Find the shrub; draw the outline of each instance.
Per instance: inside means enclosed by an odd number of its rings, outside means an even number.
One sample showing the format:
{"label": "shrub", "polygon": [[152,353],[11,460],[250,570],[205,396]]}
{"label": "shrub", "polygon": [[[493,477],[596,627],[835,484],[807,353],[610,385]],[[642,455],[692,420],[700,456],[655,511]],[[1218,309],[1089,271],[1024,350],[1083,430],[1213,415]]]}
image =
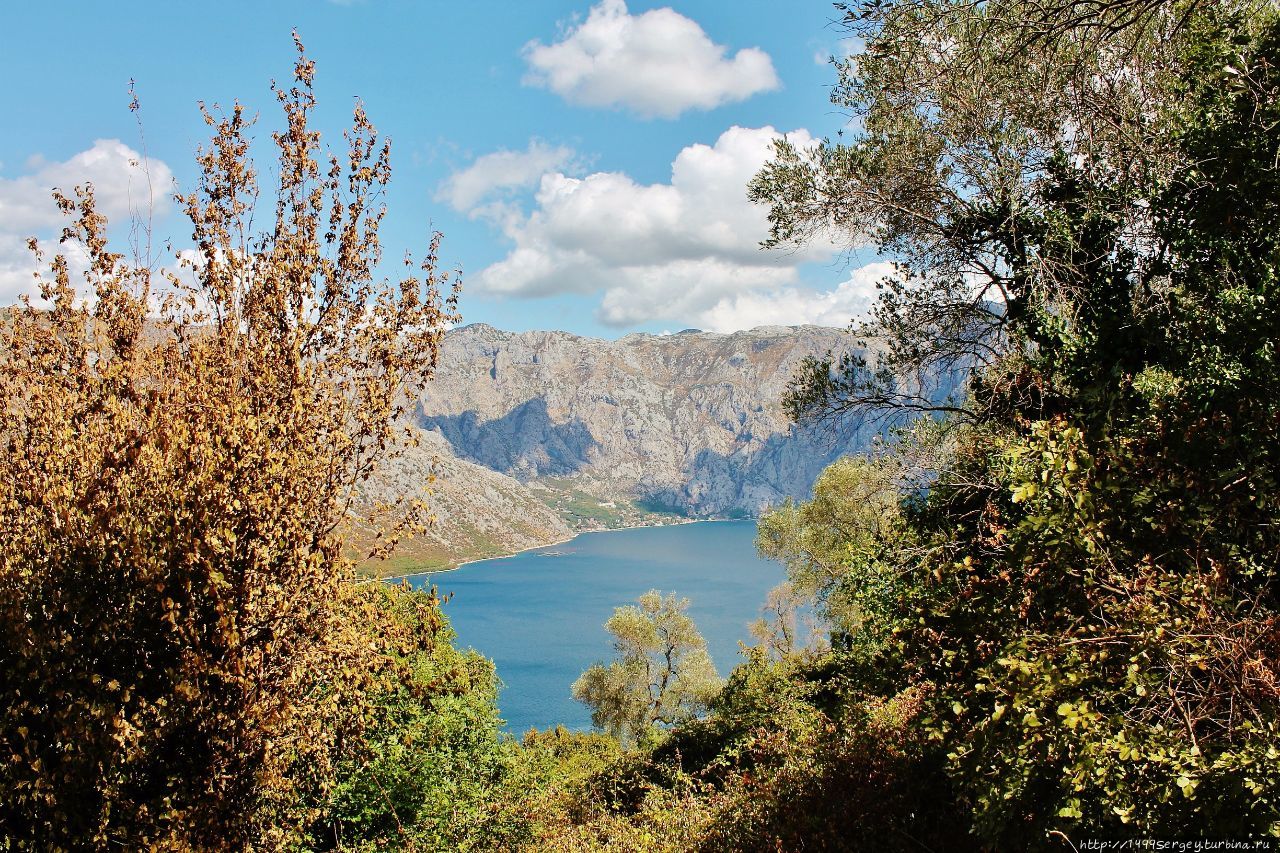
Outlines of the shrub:
{"label": "shrub", "polygon": [[78,285],[64,253],[53,256],[39,285],[43,304],[25,303],[10,312],[0,348],[0,674],[0,839],[16,849],[275,847],[287,843],[332,783],[338,757],[359,745],[357,726],[374,676],[391,664],[390,649],[366,630],[366,610],[335,532],[351,510],[354,489],[395,445],[397,416],[410,404],[403,391],[431,375],[456,298],[437,269],[438,234],[420,268],[395,285],[375,279],[382,211],[374,202],[390,177],[389,150],[357,105],[346,157],[320,161],[319,134],[309,128],[314,68],[299,45],[294,86],[277,91],[286,127],[275,135],[280,175],[273,221],[262,234],[251,231],[258,188],[240,104],[227,115],[204,112],[214,140],[199,156],[200,187],[182,198],[198,257],[184,276],[162,274],[110,250],[90,186],[56,198],[71,220],[61,241],[86,253],[89,268]]}

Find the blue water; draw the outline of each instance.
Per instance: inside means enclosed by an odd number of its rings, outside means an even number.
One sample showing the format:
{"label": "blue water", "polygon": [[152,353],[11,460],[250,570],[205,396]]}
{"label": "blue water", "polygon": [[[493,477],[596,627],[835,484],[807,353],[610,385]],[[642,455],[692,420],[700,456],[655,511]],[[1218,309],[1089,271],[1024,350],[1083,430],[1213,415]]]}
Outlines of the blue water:
{"label": "blue water", "polygon": [[498,703],[509,730],[515,733],[562,724],[575,729],[590,728],[590,709],[571,699],[570,685],[592,663],[612,658],[611,639],[602,626],[615,607],[630,603],[652,588],[691,599],[689,611],[708,643],[708,650],[722,676],[741,661],[738,643],[749,639],[748,624],[757,618],[767,591],[785,578],[780,564],[757,557],[754,546],[756,524],[750,520],[702,523],[583,534],[571,541],[505,558],[473,563],[454,571],[410,577],[414,586],[436,584],[442,593],[454,594],[444,609],[458,634],[458,646],[473,648],[494,660],[504,686]]}

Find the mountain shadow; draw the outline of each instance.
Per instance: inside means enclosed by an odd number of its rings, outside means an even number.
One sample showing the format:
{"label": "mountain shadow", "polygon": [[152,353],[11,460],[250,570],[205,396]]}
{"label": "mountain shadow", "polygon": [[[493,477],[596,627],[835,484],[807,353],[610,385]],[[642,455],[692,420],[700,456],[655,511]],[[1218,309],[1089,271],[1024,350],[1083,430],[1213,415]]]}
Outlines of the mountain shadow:
{"label": "mountain shadow", "polygon": [[524,480],[540,476],[561,476],[574,473],[587,465],[591,452],[599,446],[586,425],[578,417],[564,423],[555,423],[550,416],[544,398],[533,398],[512,409],[500,418],[483,421],[477,411],[466,411],[458,415],[424,415],[419,408],[418,423],[423,429],[440,431],[459,457]]}
{"label": "mountain shadow", "polygon": [[794,428],[787,432],[774,433],[753,446],[738,448],[727,454],[704,448],[686,465],[683,484],[676,489],[667,489],[665,494],[652,494],[650,500],[680,506],[693,517],[754,515],[789,498],[803,501],[810,496],[811,486],[825,467],[843,455],[864,450],[877,430],[865,425],[833,442],[832,436],[807,428]]}

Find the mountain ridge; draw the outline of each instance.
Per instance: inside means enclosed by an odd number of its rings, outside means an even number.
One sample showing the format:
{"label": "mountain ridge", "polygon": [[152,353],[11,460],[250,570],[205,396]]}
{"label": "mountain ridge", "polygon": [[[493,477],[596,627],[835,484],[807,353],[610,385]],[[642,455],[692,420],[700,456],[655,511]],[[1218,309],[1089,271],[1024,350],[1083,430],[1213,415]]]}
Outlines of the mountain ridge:
{"label": "mountain ridge", "polygon": [[[431,498],[442,525],[461,530],[464,516],[485,528],[495,550],[508,554],[529,536],[504,535],[483,502],[461,500],[473,478],[477,489],[498,487],[480,471],[501,475],[506,504],[528,507],[522,518],[537,518],[548,542],[563,538],[563,530],[532,509],[537,504],[554,509],[571,531],[695,519],[752,516],[787,499],[805,499],[822,468],[843,454],[859,452],[877,431],[866,425],[848,425],[837,433],[789,424],[780,402],[787,385],[805,358],[847,349],[852,341],[845,330],[818,326],[768,326],[728,333],[687,330],[673,334],[632,333],[610,341],[557,330],[512,332],[475,322],[448,331],[435,378],[419,391],[412,425],[430,436],[430,447],[464,481]],[[469,541],[437,544],[455,563],[486,552]],[[402,466],[397,475],[401,488],[413,478]],[[517,499],[513,483],[526,490]]]}

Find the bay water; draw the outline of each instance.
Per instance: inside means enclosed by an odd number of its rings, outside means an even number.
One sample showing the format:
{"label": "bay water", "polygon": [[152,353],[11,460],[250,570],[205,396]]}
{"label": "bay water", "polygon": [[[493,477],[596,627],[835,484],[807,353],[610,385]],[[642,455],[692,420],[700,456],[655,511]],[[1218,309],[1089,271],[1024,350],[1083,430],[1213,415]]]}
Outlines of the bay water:
{"label": "bay water", "polygon": [[494,661],[503,686],[498,702],[509,731],[519,735],[531,727],[545,728],[561,724],[580,731],[590,728],[590,710],[571,698],[570,685],[591,663],[612,659],[611,637],[602,626],[616,607],[632,603],[651,588],[690,599],[689,613],[707,640],[709,651],[722,677],[741,661],[739,642],[750,641],[749,624],[759,616],[767,591],[786,577],[782,566],[755,554],[755,521],[733,520],[585,533],[568,542],[507,557],[471,563],[453,571],[413,576],[408,581],[419,588],[435,584],[442,594],[453,594],[444,609],[458,635],[457,646],[473,648]]}

